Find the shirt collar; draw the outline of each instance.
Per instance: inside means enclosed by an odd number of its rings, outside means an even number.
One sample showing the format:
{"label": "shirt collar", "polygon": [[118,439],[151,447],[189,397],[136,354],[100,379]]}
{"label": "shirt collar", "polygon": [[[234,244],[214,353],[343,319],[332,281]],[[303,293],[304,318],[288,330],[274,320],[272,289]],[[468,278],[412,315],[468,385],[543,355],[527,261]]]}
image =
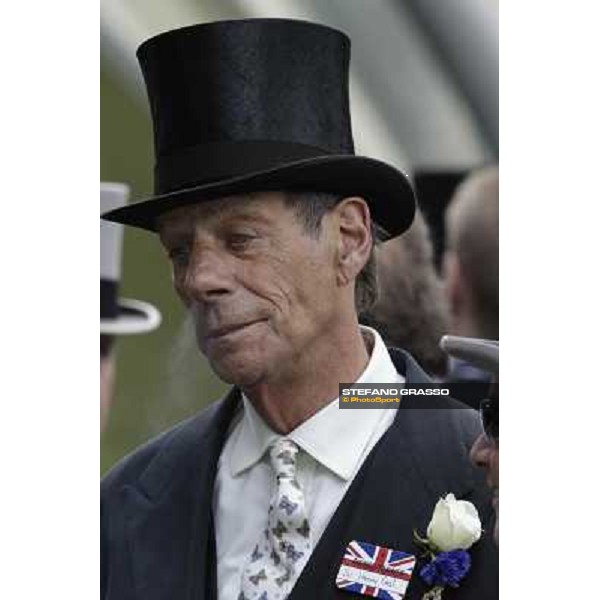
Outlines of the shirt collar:
{"label": "shirt collar", "polygon": [[[336,397],[286,436],[294,442],[318,462],[346,481],[351,477],[368,442],[388,408],[382,409],[340,409]],[[243,407],[243,417],[232,441],[232,451],[230,457],[231,475],[236,476],[260,460],[271,443],[282,436],[273,431],[256,411],[246,396],[242,393]],[[404,378],[398,374],[380,335],[372,328],[361,326],[361,333],[372,341],[372,352],[367,366],[355,383],[403,382]]]}

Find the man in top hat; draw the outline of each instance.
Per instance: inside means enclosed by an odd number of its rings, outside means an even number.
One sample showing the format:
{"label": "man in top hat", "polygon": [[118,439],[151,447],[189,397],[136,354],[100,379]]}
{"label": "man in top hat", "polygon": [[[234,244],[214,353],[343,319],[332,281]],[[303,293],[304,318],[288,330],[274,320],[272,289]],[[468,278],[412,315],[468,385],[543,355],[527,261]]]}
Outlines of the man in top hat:
{"label": "man in top hat", "polygon": [[[337,30],[307,22],[259,19],[198,25],[164,33],[145,42],[138,51],[152,110],[156,159],[155,197],[105,214],[104,218],[157,232],[172,262],[174,287],[195,322],[198,345],[219,377],[233,386],[226,397],[153,440],[123,460],[105,477],[102,487],[102,597],[109,599],[327,599],[348,597],[338,574],[348,545],[354,540],[414,554],[413,529],[425,530],[437,500],[449,491],[484,508],[489,494],[468,461],[467,449],[480,431],[477,418],[443,399],[444,410],[419,410],[417,402],[403,400],[399,409],[342,410],[337,406],[340,382],[413,384],[430,380],[410,355],[400,350],[388,350],[375,330],[358,326],[357,312],[372,304],[377,290],[372,253],[374,223],[389,238],[408,229],[415,211],[413,192],[405,176],[387,163],[354,155],[348,99],[349,38]],[[455,598],[497,598],[497,561],[484,540],[472,552],[472,571]],[[427,587],[415,573],[409,583],[406,598],[420,598]]]}
{"label": "man in top hat", "polygon": [[499,341],[453,336],[443,336],[440,346],[451,356],[467,362],[493,375],[493,383],[487,398],[481,401],[478,407],[480,411],[484,432],[480,434],[471,449],[470,455],[473,464],[485,470],[487,482],[493,493],[492,503],[496,516],[493,534],[497,544],[499,539],[499,388],[498,384],[499,370]]}
{"label": "man in top hat", "polygon": [[[149,303],[133,299],[118,298],[118,290],[121,271],[122,225],[101,221],[100,229],[101,239],[101,261],[100,298],[101,302],[100,329],[100,372],[101,430],[106,426],[110,405],[112,401],[115,363],[113,348],[115,335],[129,335],[149,332],[159,326],[161,319],[159,311]],[[100,183],[100,202],[101,214],[122,206],[126,203],[129,192],[128,186],[121,183]]]}

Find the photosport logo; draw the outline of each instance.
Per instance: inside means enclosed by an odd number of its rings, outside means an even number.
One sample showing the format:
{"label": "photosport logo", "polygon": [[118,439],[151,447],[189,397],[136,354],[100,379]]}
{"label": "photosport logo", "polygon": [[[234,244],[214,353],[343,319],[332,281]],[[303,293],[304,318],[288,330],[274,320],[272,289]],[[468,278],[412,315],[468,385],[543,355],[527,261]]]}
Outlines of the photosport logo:
{"label": "photosport logo", "polygon": [[[423,384],[393,384],[385,383],[357,384],[339,383],[339,407],[343,409],[378,408],[397,408],[404,397],[420,397],[424,399],[430,399],[451,396],[449,387],[442,384],[433,383]],[[424,409],[432,403],[424,402],[417,406]]]}

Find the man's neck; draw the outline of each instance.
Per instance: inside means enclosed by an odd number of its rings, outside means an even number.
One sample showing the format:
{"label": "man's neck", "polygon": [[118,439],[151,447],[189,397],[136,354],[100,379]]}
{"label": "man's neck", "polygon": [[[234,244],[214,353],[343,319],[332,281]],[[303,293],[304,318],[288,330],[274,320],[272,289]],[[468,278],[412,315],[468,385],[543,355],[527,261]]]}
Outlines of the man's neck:
{"label": "man's neck", "polygon": [[327,344],[303,357],[305,364],[299,369],[295,369],[290,377],[274,382],[270,382],[242,389],[257,411],[269,426],[275,431],[282,434],[289,433],[339,395],[339,383],[356,381],[368,364],[369,354],[357,322],[353,327],[328,337]]}

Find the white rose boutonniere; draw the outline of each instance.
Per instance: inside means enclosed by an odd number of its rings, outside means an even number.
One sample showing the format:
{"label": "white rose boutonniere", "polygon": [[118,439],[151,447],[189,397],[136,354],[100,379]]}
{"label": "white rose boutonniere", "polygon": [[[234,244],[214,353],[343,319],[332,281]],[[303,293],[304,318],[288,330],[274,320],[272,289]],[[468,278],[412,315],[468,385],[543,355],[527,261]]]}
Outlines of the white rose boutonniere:
{"label": "white rose boutonniere", "polygon": [[439,500],[436,506],[427,530],[428,540],[440,550],[445,551],[470,548],[481,536],[481,524],[478,513],[474,505],[468,501],[458,500],[451,493]]}
{"label": "white rose boutonniere", "polygon": [[470,570],[471,562],[470,556],[467,550],[480,539],[482,531],[481,524],[477,510],[472,503],[462,500],[457,500],[453,494],[447,494],[445,498],[441,498],[436,504],[433,515],[427,529],[427,537],[423,538],[414,530],[414,541],[425,550],[424,556],[429,557],[431,561],[422,567],[419,573],[422,579],[429,585],[434,586],[423,596],[423,600],[440,600],[445,586],[458,587],[459,583]]}

